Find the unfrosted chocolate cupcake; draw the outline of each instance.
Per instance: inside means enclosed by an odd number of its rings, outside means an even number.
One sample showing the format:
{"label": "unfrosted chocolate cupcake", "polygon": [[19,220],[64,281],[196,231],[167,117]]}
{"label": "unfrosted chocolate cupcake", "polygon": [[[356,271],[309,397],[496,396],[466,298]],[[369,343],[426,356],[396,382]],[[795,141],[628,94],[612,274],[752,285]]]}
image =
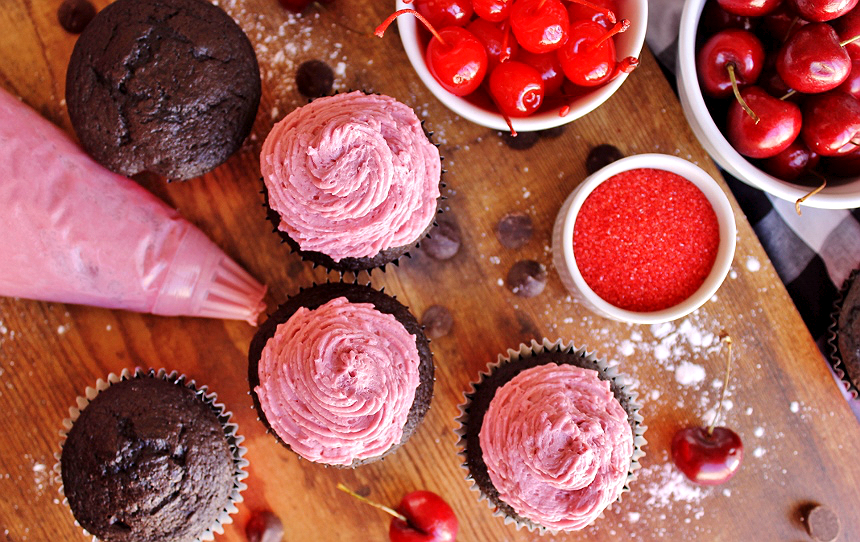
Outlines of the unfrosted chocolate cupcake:
{"label": "unfrosted chocolate cupcake", "polygon": [[860,327],[860,280],[856,280],[860,274],[860,269],[854,270],[843,285],[840,295],[836,301],[828,340],[830,347],[830,360],[834,370],[852,396],[856,399],[860,393]]}
{"label": "unfrosted chocolate cupcake", "polygon": [[379,460],[404,444],[417,428],[428,410],[432,396],[434,368],[429,343],[416,319],[406,307],[390,296],[365,285],[336,282],[313,286],[288,299],[260,327],[252,341],[249,352],[249,380],[254,404],[263,422],[280,443],[309,461],[344,467],[353,467]]}
{"label": "unfrosted chocolate cupcake", "polygon": [[173,373],[139,371],[100,382],[96,389],[88,389],[87,400],[79,399],[82,410],[72,410],[59,462],[63,493],[76,520],[85,531],[103,541],[195,541],[212,531],[222,532],[221,525],[227,523],[244,486],[244,450],[227,413],[206,392]]}

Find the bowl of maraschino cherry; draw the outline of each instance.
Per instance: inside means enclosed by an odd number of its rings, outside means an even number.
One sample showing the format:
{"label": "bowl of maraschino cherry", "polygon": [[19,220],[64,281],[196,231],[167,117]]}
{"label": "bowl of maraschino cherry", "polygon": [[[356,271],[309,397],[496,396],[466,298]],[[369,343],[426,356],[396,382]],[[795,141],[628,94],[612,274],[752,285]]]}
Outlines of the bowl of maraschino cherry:
{"label": "bowl of maraschino cherry", "polygon": [[492,129],[516,131],[538,131],[563,125],[585,115],[607,100],[635,68],[644,42],[647,19],[647,0],[397,0],[395,13],[376,30],[380,37],[395,17],[407,56],[422,81],[443,104],[463,118]]}
{"label": "bowl of maraschino cherry", "polygon": [[703,146],[724,169],[744,182],[780,198],[801,204],[822,208],[840,209],[860,207],[860,7],[857,0],[687,0],[682,14],[679,40],[678,91],[686,117]]}

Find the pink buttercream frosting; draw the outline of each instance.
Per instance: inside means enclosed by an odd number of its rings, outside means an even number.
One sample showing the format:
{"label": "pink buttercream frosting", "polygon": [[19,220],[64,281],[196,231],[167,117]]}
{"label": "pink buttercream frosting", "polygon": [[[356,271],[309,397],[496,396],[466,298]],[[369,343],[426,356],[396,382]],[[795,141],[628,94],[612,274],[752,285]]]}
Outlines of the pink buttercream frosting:
{"label": "pink buttercream frosting", "polygon": [[557,530],[578,530],[590,524],[621,492],[627,476],[633,452],[633,437],[626,413],[611,392],[609,382],[600,380],[595,371],[574,366],[551,363],[522,371],[497,391],[485,415],[479,436],[481,447],[490,478],[500,497],[521,516],[546,527]]}
{"label": "pink buttercream frosting", "polygon": [[275,432],[292,450],[308,460],[335,465],[350,465],[355,460],[378,456],[399,442],[419,383],[419,356],[415,339],[394,316],[376,310],[372,304],[350,302],[341,296],[313,310],[302,307],[278,327],[263,349],[258,366],[260,385],[255,389],[267,420]]}
{"label": "pink buttercream frosting", "polygon": [[428,141],[416,116],[412,109],[388,96],[367,94],[358,91],[319,99],[295,110],[274,126],[264,143],[261,155],[261,169],[268,192],[270,207],[281,216],[279,228],[297,242],[302,250],[322,252],[337,262],[347,257],[371,257],[385,249],[409,245],[417,240],[434,218],[439,190],[441,164],[438,149]]}

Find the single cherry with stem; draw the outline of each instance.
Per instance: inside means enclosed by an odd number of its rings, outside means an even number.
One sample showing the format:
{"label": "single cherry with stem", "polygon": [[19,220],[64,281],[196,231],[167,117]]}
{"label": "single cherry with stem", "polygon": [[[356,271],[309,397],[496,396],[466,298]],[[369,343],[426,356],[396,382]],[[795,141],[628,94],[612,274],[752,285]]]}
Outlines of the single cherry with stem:
{"label": "single cherry with stem", "polygon": [[414,491],[406,494],[401,501],[396,510],[372,501],[355,493],[339,482],[337,488],[355,498],[392,516],[389,532],[390,542],[454,542],[459,526],[456,516],[450,506],[439,496],[429,491]]}
{"label": "single cherry with stem", "polygon": [[732,355],[732,341],[730,336],[724,334],[721,339],[728,347],[726,370],[726,376],[719,404],[713,419],[708,427],[690,427],[677,431],[671,442],[671,455],[673,463],[693,482],[705,485],[717,485],[726,482],[734,476],[741,464],[743,457],[743,445],[739,435],[730,429],[717,425],[725,398],[731,369]]}
{"label": "single cherry with stem", "polygon": [[542,53],[552,51],[561,47],[568,39],[569,20],[567,10],[560,0],[519,0],[513,4],[510,14],[510,24],[515,37],[522,48],[535,53]]}
{"label": "single cherry with stem", "polygon": [[618,22],[611,30],[607,31],[599,24],[590,20],[579,21],[572,25],[570,31],[570,38],[557,53],[566,77],[573,83],[580,86],[589,87],[601,85],[612,79],[615,74],[616,60],[614,41],[610,38],[616,34],[625,31],[631,26],[629,20],[625,19]]}
{"label": "single cherry with stem", "polygon": [[506,115],[510,117],[527,117],[541,107],[545,94],[544,83],[541,74],[534,68],[519,61],[509,61],[500,64],[491,72],[489,79],[489,91],[496,106]]}
{"label": "single cherry with stem", "polygon": [[[764,49],[759,39],[753,33],[736,29],[729,29],[719,32],[707,40],[698,53],[696,63],[699,81],[703,92],[712,98],[724,98],[729,96],[735,87],[743,88],[756,82],[764,67],[765,55]],[[729,67],[733,66],[735,81],[733,84]]]}
{"label": "single cherry with stem", "polygon": [[800,132],[802,119],[800,108],[794,103],[772,97],[759,87],[753,86],[740,90],[740,95],[748,109],[754,112],[755,118],[737,102],[732,102],[727,115],[726,132],[727,139],[740,154],[752,158],[768,158],[785,150]]}
{"label": "single cherry with stem", "polygon": [[838,34],[830,25],[822,23],[811,23],[797,30],[780,49],[776,61],[776,70],[789,87],[799,92],[814,94],[828,91],[839,86],[848,76],[851,70],[851,59],[844,46],[860,39],[860,34],[840,43]]}
{"label": "single cherry with stem", "polygon": [[860,146],[860,101],[849,94],[837,90],[821,94],[809,96],[803,104],[803,126],[801,132],[801,136],[810,149],[823,156],[835,156],[854,153]]}
{"label": "single cherry with stem", "polygon": [[425,58],[429,71],[441,86],[456,96],[465,96],[476,90],[482,82],[487,71],[488,61],[486,50],[482,42],[466,29],[458,26],[450,26],[437,31],[417,10],[405,9],[394,13],[376,28],[375,35],[381,37],[396,17],[405,14],[412,14],[426,26],[433,36],[427,46]]}

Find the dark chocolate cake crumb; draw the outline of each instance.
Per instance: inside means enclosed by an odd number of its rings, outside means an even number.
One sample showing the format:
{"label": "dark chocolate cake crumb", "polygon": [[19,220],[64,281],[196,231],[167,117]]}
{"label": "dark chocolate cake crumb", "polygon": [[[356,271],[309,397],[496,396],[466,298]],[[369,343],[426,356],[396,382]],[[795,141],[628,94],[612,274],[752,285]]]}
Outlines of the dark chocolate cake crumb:
{"label": "dark chocolate cake crumb", "polygon": [[58,10],[58,19],[60,24],[63,29],[72,34],[80,34],[86,27],[96,14],[96,10],[92,3],[87,0],[64,0]]}
{"label": "dark chocolate cake crumb", "polygon": [[526,150],[534,146],[538,142],[539,136],[536,132],[518,132],[516,136],[514,136],[509,132],[499,132],[499,135],[503,142],[510,148],[516,150]]}
{"label": "dark chocolate cake crumb", "polygon": [[516,249],[526,245],[533,235],[533,223],[530,216],[521,212],[515,212],[504,216],[498,223],[495,230],[500,242],[505,248],[512,249]]}
{"label": "dark chocolate cake crumb", "polygon": [[547,271],[545,266],[538,262],[531,260],[521,260],[513,265],[508,273],[506,283],[509,289],[516,295],[523,297],[534,297],[543,292],[547,282]]}
{"label": "dark chocolate cake crumb", "polygon": [[326,96],[331,93],[334,81],[334,73],[330,66],[321,60],[310,60],[302,63],[299,67],[296,74],[296,84],[300,93],[310,98],[314,98]]}
{"label": "dark chocolate cake crumb", "polygon": [[432,305],[426,309],[422,316],[421,323],[424,327],[425,334],[432,340],[438,339],[449,334],[453,325],[453,317],[449,309],[441,305]]}
{"label": "dark chocolate cake crumb", "polygon": [[832,509],[823,505],[818,505],[810,509],[806,517],[807,528],[812,538],[818,542],[832,542],[837,539],[840,531],[840,522],[838,517]]}
{"label": "dark chocolate cake crumb", "polygon": [[624,157],[623,153],[615,146],[607,144],[601,144],[591,149],[586,160],[586,170],[589,175],[594,173],[607,165]]}
{"label": "dark chocolate cake crumb", "polygon": [[459,228],[456,223],[444,217],[437,218],[437,226],[430,230],[427,236],[420,244],[421,249],[429,256],[438,260],[446,260],[451,258],[456,255],[460,248],[461,244],[461,236]]}
{"label": "dark chocolate cake crumb", "polygon": [[272,512],[267,510],[258,510],[253,512],[246,526],[245,531],[248,542],[281,542],[283,539],[284,531],[283,524],[279,517]]}

